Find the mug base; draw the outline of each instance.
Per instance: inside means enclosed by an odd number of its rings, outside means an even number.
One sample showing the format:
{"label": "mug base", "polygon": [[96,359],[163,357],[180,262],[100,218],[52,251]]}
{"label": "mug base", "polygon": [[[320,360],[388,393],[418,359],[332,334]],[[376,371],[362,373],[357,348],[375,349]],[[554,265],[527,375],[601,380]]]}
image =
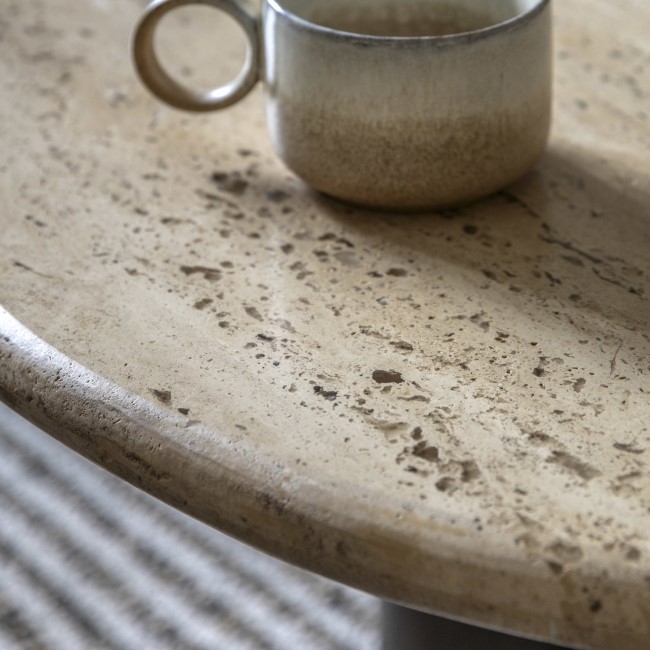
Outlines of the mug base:
{"label": "mug base", "polygon": [[[486,138],[489,146],[480,151],[462,151],[456,160],[443,156],[432,161],[425,148],[421,156],[415,156],[412,150],[400,152],[401,165],[387,166],[370,156],[336,155],[329,156],[305,155],[296,156],[293,149],[281,146],[276,148],[287,167],[310,187],[325,195],[345,203],[381,212],[404,212],[408,213],[429,212],[461,207],[491,196],[522,178],[532,170],[546,151],[550,124],[547,118],[547,127],[521,135],[519,148],[510,141],[503,148],[498,138]],[[394,146],[392,156],[398,150]]]}
{"label": "mug base", "polygon": [[530,174],[543,156],[543,152],[526,170],[518,174],[506,182],[496,187],[470,195],[450,200],[432,200],[419,203],[410,203],[383,201],[376,202],[364,199],[360,200],[353,197],[342,196],[313,186],[303,180],[312,192],[330,202],[357,209],[381,213],[391,213],[418,214],[440,212],[446,210],[457,209],[472,205],[488,199],[498,194]]}

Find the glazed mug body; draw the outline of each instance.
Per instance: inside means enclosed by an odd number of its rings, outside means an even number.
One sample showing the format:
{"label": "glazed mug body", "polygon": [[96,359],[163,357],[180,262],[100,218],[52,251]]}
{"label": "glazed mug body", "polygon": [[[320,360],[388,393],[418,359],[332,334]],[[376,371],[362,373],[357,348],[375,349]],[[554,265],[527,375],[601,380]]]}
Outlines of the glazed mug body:
{"label": "glazed mug body", "polygon": [[[250,38],[249,57],[239,78],[228,87],[201,97],[178,85],[160,69],[150,70],[154,47],[142,40],[142,22],[134,40],[135,65],[151,91],[170,104],[189,110],[211,110],[233,104],[259,80],[264,82],[268,127],[275,150],[290,169],[313,188],[349,202],[388,209],[440,208],[468,202],[496,192],[528,172],[543,152],[548,138],[552,109],[552,33],[551,0],[354,0],[264,0],[260,16],[255,18],[231,0],[202,0],[202,4],[243,11],[237,18]],[[160,0],[152,5],[157,12],[197,0]],[[155,28],[155,20],[147,26],[150,35]]]}

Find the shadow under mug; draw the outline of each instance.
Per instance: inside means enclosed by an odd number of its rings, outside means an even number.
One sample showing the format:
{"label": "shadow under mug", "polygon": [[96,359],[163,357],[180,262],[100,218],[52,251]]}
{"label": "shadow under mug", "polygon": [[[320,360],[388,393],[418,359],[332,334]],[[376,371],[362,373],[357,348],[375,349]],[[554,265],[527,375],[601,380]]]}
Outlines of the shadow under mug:
{"label": "shadow under mug", "polygon": [[[258,17],[237,0],[157,0],[148,7],[136,29],[133,41],[134,62],[139,76],[152,93],[171,106],[188,111],[210,111],[228,107],[243,98],[260,79],[265,83],[268,128],[276,151],[290,169],[312,187],[348,202],[390,209],[429,209],[461,204],[489,195],[516,180],[531,168],[546,148],[552,113],[552,37],[551,0],[264,0]],[[155,54],[154,37],[159,20],[172,9],[191,4],[208,5],[228,13],[243,28],[248,40],[247,59],[238,77],[230,84],[202,94],[181,85],[166,73]]]}

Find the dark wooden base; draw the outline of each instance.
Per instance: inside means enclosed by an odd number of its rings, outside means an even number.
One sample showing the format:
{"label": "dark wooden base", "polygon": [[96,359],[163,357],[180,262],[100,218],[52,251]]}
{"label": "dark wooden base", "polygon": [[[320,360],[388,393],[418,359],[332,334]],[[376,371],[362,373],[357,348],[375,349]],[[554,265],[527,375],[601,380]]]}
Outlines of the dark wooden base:
{"label": "dark wooden base", "polygon": [[559,650],[559,646],[519,638],[430,615],[389,603],[384,602],[382,616],[383,650]]}

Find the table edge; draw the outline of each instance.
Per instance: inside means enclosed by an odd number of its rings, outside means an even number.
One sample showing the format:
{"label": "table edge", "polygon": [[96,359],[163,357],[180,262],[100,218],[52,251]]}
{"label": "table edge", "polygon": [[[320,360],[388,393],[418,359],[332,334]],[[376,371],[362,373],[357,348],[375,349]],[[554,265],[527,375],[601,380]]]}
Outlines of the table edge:
{"label": "table edge", "polygon": [[[462,558],[447,530],[439,537],[439,546],[413,545],[413,531],[405,521],[403,534],[397,535],[376,513],[356,500],[357,511],[349,508],[328,509],[323,489],[316,485],[300,485],[301,490],[286,501],[277,496],[287,489],[287,473],[272,465],[259,472],[260,458],[233,449],[224,438],[200,425],[194,425],[196,435],[184,446],[172,434],[188,427],[188,420],[117,385],[72,360],[41,339],[0,305],[0,401],[71,449],[119,477],[181,511],[267,554],[388,600],[458,620],[545,641],[580,648],[606,648],[613,638],[623,641],[620,629],[616,637],[594,631],[592,617],[549,623],[550,607],[540,607],[539,595],[545,593],[554,579],[538,567],[522,564],[516,557],[491,559],[485,547]],[[497,591],[509,585],[515,588],[524,579],[531,598],[519,601],[520,611],[496,614]],[[471,575],[475,585],[493,585],[472,599],[466,591],[453,595],[431,586],[439,575],[461,581]],[[199,441],[206,435],[219,442],[220,459],[205,456]],[[641,648],[645,637],[631,630],[625,648]],[[577,569],[571,581],[578,585],[590,568]],[[256,471],[242,481],[246,467],[255,465]],[[380,558],[391,559],[377,571]],[[455,540],[462,546],[462,534]],[[627,581],[620,587],[631,588]],[[352,503],[355,495],[346,495]]]}

